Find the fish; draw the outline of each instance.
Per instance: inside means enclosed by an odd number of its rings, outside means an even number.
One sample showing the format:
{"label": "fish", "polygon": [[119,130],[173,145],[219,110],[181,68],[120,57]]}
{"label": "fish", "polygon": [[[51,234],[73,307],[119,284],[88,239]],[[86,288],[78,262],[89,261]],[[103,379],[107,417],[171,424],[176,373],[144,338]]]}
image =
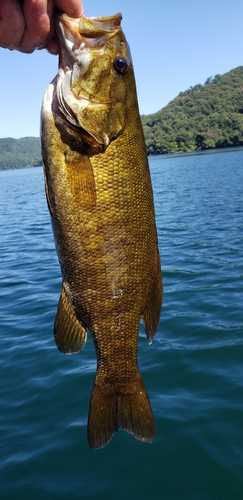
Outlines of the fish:
{"label": "fish", "polygon": [[62,287],[54,327],[54,337],[58,349],[65,354],[77,353],[85,346],[88,332],[92,337],[97,355],[97,369],[91,396],[88,420],[88,442],[92,449],[104,448],[119,428],[131,434],[138,440],[151,443],[154,438],[154,419],[149,398],[138,365],[138,346],[139,326],[142,319],[149,345],[153,339],[159,325],[162,302],[162,277],[152,189],[146,149],[139,111],[134,72],[130,48],[121,27],[122,14],[118,13],[108,17],[84,17],[74,19],[59,11],[56,20],[56,33],[60,49],[58,74],[47,88],[43,99],[41,115],[41,139],[46,195],[62,277]]}

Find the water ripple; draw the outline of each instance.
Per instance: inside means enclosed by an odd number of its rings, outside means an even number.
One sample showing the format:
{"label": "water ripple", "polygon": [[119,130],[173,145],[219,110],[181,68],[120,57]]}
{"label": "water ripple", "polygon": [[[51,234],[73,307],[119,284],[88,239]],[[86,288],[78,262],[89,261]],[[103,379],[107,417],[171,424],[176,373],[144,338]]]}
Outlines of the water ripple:
{"label": "water ripple", "polygon": [[192,156],[166,159],[159,157],[150,159],[160,250],[164,274],[164,301],[160,328],[152,345],[148,346],[142,326],[139,335],[139,362],[150,397],[155,417],[156,437],[153,446],[147,446],[120,432],[104,450],[94,453],[87,447],[86,428],[89,402],[96,366],[94,347],[90,338],[81,354],[68,358],[57,351],[53,338],[53,326],[61,285],[61,280],[44,193],[42,172],[40,168],[1,172],[0,211],[1,232],[0,265],[1,404],[0,421],[1,444],[0,467],[0,490],[3,500],[86,499],[114,498],[123,499],[127,495],[134,500],[162,500],[218,500],[241,499],[243,488],[243,443],[242,438],[243,402],[243,330],[242,307],[243,271],[242,251],[243,247],[242,224],[243,200],[243,151],[224,154]]}

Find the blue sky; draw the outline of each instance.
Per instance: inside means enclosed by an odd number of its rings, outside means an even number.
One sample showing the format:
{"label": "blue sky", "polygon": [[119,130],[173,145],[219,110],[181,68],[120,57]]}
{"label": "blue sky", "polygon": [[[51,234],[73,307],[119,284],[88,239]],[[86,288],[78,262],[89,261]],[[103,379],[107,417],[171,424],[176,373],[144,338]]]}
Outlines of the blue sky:
{"label": "blue sky", "polygon": [[[227,72],[243,64],[243,0],[83,0],[86,16],[95,16],[110,15],[119,11],[123,14],[123,28],[131,48],[135,70],[140,110],[143,115],[158,111],[181,92],[199,83],[203,84],[208,77]],[[57,72],[58,58],[50,55],[45,51],[38,51],[30,55],[0,49],[1,72],[0,87],[0,137],[12,137],[39,136],[39,120],[42,97],[46,87]]]}

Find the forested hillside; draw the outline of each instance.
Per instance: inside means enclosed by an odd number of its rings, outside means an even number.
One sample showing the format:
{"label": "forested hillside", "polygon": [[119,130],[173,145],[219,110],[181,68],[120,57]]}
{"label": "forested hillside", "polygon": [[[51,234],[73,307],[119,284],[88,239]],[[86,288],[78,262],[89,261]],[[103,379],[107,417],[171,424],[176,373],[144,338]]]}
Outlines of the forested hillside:
{"label": "forested hillside", "polygon": [[223,75],[217,75],[213,78],[208,78],[204,85],[199,84],[180,94],[164,108],[152,115],[142,116],[142,120],[148,154],[156,154],[224,147],[243,145],[243,65]]}
{"label": "forested hillside", "polygon": [[[217,148],[237,146],[243,146],[243,65],[225,74],[208,78],[204,85],[199,84],[180,94],[165,107],[154,114],[142,116],[142,120],[148,155],[199,150],[210,148]],[[41,159],[40,138],[26,137],[18,140],[12,138],[0,139],[0,170],[5,169],[41,165]]]}
{"label": "forested hillside", "polygon": [[32,137],[27,137],[19,139],[8,138],[0,139],[0,170],[3,170],[11,168],[19,168],[27,166],[32,166],[41,165],[42,163],[40,145],[40,139]]}

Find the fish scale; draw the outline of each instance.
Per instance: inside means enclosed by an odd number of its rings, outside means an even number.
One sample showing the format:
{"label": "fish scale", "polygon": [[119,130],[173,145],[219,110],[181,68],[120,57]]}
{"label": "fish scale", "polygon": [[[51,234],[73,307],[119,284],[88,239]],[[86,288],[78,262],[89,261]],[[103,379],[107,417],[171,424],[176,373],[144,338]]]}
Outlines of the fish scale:
{"label": "fish scale", "polygon": [[[56,26],[61,50],[59,73],[47,89],[43,100],[42,113],[42,149],[47,199],[50,212],[55,241],[63,278],[63,285],[54,327],[55,340],[60,351],[70,354],[80,351],[85,344],[88,330],[92,334],[97,356],[97,371],[91,397],[88,424],[88,437],[91,448],[100,448],[106,445],[119,428],[131,433],[139,440],[152,442],[154,434],[154,421],[148,396],[139,370],[137,361],[139,324],[141,315],[150,344],[158,328],[162,299],[162,280],[153,202],[153,196],[142,127],[138,108],[134,75],[130,51],[120,26],[121,14],[105,18],[84,18],[73,20],[63,14],[58,17]],[[72,73],[75,67],[75,90],[72,86]]]}

